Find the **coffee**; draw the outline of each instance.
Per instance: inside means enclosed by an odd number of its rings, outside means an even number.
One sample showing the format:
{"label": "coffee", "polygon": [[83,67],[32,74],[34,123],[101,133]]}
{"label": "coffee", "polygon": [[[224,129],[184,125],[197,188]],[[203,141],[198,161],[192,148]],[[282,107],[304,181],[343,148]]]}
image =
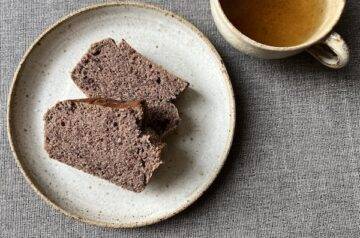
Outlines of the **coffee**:
{"label": "coffee", "polygon": [[324,21],[327,1],[323,0],[221,0],[220,2],[224,12],[228,18],[237,29],[250,38],[258,42],[272,46],[294,46],[305,42],[317,31]]}

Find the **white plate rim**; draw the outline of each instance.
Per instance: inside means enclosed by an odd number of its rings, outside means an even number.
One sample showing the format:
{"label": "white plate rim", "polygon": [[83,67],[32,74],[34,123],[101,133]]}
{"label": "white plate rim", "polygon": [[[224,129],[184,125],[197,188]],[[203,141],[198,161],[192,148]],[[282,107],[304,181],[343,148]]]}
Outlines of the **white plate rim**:
{"label": "white plate rim", "polygon": [[[73,219],[92,225],[109,228],[132,228],[150,225],[167,219],[179,213],[187,208],[203,195],[205,191],[209,188],[220,172],[230,151],[233,139],[235,129],[236,115],[235,99],[231,82],[225,66],[218,52],[206,36],[190,22],[181,16],[163,8],[152,4],[129,1],[124,2],[102,3],[92,5],[82,8],[62,17],[43,31],[33,42],[23,55],[17,67],[12,80],[8,96],[7,111],[7,131],[10,148],[17,165],[27,182],[40,198],[56,210]],[[86,12],[92,10],[108,7],[113,7],[115,6],[144,8],[157,11],[167,16],[169,15],[188,27],[199,36],[215,56],[221,69],[223,78],[227,87],[227,93],[229,97],[230,119],[230,127],[228,133],[226,145],[221,157],[221,162],[216,172],[208,181],[204,188],[197,193],[191,195],[183,206],[163,216],[143,221],[144,222],[136,222],[128,224],[113,223],[91,220],[72,213],[64,209],[57,204],[40,191],[36,183],[29,175],[18,156],[12,134],[13,134],[12,124],[11,120],[14,91],[18,77],[28,56],[36,45],[49,33],[72,17]]]}

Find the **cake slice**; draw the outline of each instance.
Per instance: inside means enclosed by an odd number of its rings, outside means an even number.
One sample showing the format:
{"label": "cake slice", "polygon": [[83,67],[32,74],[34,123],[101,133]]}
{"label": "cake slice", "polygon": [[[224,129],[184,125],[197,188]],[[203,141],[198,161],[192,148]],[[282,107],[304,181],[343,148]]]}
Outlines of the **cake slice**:
{"label": "cake slice", "polygon": [[[149,126],[163,129],[157,132],[161,135],[165,134],[174,129],[180,120],[178,112],[172,101],[182,92],[188,87],[188,83],[181,79],[171,74],[160,66],[153,63],[135,50],[123,39],[118,46],[113,39],[105,39],[92,45],[88,52],[84,56],[74,69],[72,73],[72,78],[75,83],[88,97],[97,98],[109,98],[121,101],[136,100],[147,100],[149,108],[159,107],[151,111],[156,115],[149,114],[149,118],[158,119],[160,121],[150,120]],[[163,123],[168,122],[168,124]]]}
{"label": "cake slice", "polygon": [[48,110],[44,117],[45,125],[45,149],[51,158],[76,168],[85,172],[107,180],[126,189],[136,192],[142,192],[148,183],[153,173],[159,166],[162,162],[160,156],[165,144],[161,142],[156,133],[147,130],[143,130],[142,122],[144,117],[144,105],[139,101],[134,101],[126,103],[121,103],[115,100],[95,99],[81,99],[79,100],[69,100],[60,102]]}

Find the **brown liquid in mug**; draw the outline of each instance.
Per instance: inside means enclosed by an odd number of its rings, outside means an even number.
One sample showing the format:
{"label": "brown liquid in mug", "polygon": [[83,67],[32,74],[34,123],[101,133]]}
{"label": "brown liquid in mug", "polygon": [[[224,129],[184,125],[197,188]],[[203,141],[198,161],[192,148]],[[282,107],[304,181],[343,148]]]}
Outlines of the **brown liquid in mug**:
{"label": "brown liquid in mug", "polygon": [[320,27],[324,20],[326,7],[326,0],[220,0],[221,5],[227,17],[237,29],[250,38],[261,43],[272,46],[294,46],[306,42],[316,31]]}

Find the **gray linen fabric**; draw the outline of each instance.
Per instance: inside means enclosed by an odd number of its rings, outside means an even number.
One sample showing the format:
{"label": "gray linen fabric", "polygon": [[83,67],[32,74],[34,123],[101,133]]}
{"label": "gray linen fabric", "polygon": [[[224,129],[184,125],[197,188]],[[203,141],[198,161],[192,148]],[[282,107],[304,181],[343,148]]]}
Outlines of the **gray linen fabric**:
{"label": "gray linen fabric", "polygon": [[42,30],[67,13],[95,2],[86,0],[72,1],[40,1],[0,0],[0,183],[0,237],[211,237],[360,237],[360,187],[359,183],[360,153],[360,20],[360,1],[349,1],[343,17],[336,30],[344,36],[350,46],[352,58],[349,66],[342,70],[334,71],[323,67],[305,53],[285,60],[270,61],[255,59],[241,54],[229,46],[221,37],[215,27],[210,13],[208,0],[194,0],[153,1],[186,17],[208,36],[222,56],[227,66],[235,90],[237,105],[237,128],[234,144],[227,162],[219,177],[204,196],[188,209],[173,218],[152,226],[136,229],[115,230],[95,227],[70,219],[55,211],[40,199],[27,184],[12,158],[6,136],[5,114],[7,95],[13,72],[25,50]]}

